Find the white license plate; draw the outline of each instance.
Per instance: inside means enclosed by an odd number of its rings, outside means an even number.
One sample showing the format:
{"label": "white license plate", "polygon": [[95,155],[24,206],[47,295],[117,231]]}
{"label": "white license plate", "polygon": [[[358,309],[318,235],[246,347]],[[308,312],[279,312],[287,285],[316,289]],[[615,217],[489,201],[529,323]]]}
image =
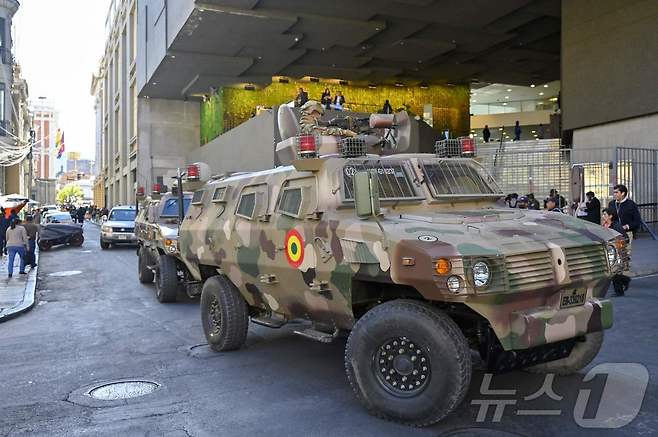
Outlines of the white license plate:
{"label": "white license plate", "polygon": [[126,235],[120,235],[118,236],[120,240],[127,240],[128,238],[128,236]]}
{"label": "white license plate", "polygon": [[585,303],[587,295],[587,290],[577,290],[565,290],[562,294],[560,298],[560,308],[566,308],[578,306],[582,305]]}

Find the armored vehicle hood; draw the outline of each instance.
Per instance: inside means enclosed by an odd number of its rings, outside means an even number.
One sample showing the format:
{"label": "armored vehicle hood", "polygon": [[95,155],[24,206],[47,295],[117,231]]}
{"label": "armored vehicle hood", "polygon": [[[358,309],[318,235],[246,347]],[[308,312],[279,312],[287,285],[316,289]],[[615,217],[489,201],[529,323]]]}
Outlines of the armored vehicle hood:
{"label": "armored vehicle hood", "polygon": [[403,240],[416,239],[422,242],[443,242],[452,245],[455,250],[454,254],[469,255],[475,251],[481,255],[483,250],[500,254],[545,250],[551,246],[567,247],[595,243],[602,243],[613,238],[616,234],[602,227],[559,213],[525,210],[512,211],[504,210],[481,210],[427,213],[417,214],[402,214],[388,218],[392,223],[387,229],[391,233],[390,238]]}

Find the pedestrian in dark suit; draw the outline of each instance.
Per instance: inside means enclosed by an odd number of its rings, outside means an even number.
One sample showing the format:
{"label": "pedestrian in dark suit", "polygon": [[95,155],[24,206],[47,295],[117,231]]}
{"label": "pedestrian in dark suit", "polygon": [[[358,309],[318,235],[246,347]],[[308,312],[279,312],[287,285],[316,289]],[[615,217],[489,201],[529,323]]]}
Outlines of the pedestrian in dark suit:
{"label": "pedestrian in dark suit", "polygon": [[487,124],[485,126],[482,133],[484,142],[489,142],[491,135],[491,134]]}
{"label": "pedestrian in dark suit", "polygon": [[522,130],[520,126],[518,119],[515,124],[514,133],[514,141],[520,141],[521,133],[522,135]]}
{"label": "pedestrian in dark suit", "polygon": [[596,197],[594,192],[591,191],[586,193],[587,200],[586,203],[586,211],[587,213],[586,220],[593,223],[597,224],[601,224],[601,206],[600,202]]}

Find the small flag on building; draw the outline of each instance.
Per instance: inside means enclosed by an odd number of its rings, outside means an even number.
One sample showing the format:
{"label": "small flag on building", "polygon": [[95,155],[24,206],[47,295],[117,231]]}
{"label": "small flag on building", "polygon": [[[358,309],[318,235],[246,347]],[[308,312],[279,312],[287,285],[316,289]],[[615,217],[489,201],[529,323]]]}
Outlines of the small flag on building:
{"label": "small flag on building", "polygon": [[62,140],[62,133],[60,129],[57,129],[56,133],[55,142],[55,147],[57,151],[60,147]]}
{"label": "small flag on building", "polygon": [[65,150],[65,145],[64,132],[61,132],[61,136],[60,141],[58,146],[58,150],[57,159],[60,159],[62,156]]}

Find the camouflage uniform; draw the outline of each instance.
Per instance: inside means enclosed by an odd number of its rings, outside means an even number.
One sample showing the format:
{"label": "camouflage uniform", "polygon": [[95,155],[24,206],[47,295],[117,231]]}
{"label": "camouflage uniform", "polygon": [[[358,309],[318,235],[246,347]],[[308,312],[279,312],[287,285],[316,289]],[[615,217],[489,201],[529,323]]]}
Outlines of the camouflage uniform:
{"label": "camouflage uniform", "polygon": [[321,104],[316,101],[311,100],[304,104],[301,109],[300,126],[300,133],[308,135],[317,134],[324,136],[353,136],[356,134],[352,131],[336,127],[330,127],[320,126],[317,118],[311,114],[315,111],[321,114],[325,114]]}

